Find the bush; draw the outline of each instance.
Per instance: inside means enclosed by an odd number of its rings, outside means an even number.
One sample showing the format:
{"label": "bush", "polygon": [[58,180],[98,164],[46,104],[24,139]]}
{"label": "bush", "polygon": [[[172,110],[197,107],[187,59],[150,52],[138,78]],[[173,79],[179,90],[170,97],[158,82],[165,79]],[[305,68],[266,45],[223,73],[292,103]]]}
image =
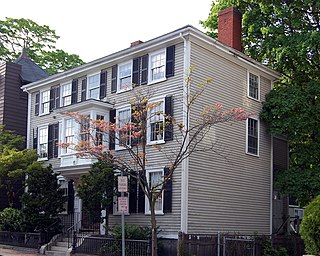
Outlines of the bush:
{"label": "bush", "polygon": [[305,243],[306,249],[307,252],[311,254],[317,254],[317,256],[320,252],[320,195],[316,197],[316,198],[312,200],[305,210],[303,219],[302,220],[300,228],[300,233]]}
{"label": "bush", "polygon": [[273,248],[270,240],[265,240],[263,243],[263,256],[288,256],[287,250],[286,249],[282,247],[277,250],[278,249]]}
{"label": "bush", "polygon": [[23,216],[21,211],[17,209],[11,208],[6,208],[1,212],[0,213],[0,230],[2,231],[6,231],[17,232],[21,231],[21,228],[23,220]]}
{"label": "bush", "polygon": [[[151,231],[149,227],[136,226],[132,225],[125,225],[125,239],[140,240],[147,240],[149,239],[151,235]],[[117,239],[121,240],[122,238],[122,229],[121,225],[115,225],[112,230],[113,235],[115,239]]]}

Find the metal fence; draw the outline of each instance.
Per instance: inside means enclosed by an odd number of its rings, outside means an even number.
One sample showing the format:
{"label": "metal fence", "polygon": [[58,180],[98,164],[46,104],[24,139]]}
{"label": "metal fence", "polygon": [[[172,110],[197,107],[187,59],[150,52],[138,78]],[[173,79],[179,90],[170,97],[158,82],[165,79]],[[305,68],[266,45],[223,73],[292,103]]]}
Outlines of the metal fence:
{"label": "metal fence", "polygon": [[[112,238],[98,237],[77,237],[78,241],[75,243],[79,246],[74,247],[74,253],[79,253],[92,254],[106,256],[121,256],[121,240],[116,240]],[[126,256],[150,256],[150,242],[143,240],[126,240],[125,242]]]}
{"label": "metal fence", "polygon": [[3,244],[17,246],[32,248],[38,248],[43,241],[45,244],[45,238],[42,236],[40,236],[40,233],[30,233],[18,232],[0,231],[0,243]]}

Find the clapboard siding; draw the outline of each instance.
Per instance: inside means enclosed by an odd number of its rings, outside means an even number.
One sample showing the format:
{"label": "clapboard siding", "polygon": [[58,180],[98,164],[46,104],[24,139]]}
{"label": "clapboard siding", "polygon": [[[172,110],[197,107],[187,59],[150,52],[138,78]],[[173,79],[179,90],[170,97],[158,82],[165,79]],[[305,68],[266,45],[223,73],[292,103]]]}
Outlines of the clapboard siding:
{"label": "clapboard siding", "polygon": [[[270,217],[270,138],[266,133],[264,124],[260,122],[260,153],[259,157],[245,154],[246,138],[246,126],[245,121],[217,125],[214,130],[213,142],[218,153],[212,152],[193,153],[189,161],[189,177],[188,232],[193,233],[219,231],[233,231],[247,233],[269,233]],[[193,43],[191,47],[191,65],[195,66],[194,82],[200,82],[209,77],[213,79],[212,83],[196,103],[194,115],[200,112],[204,106],[214,104],[218,102],[223,104],[226,109],[237,107],[242,107],[247,111],[258,115],[262,104],[247,97],[247,68],[220,56],[212,51]],[[264,99],[265,95],[271,87],[271,82],[261,75],[261,99]],[[209,146],[212,141],[206,140],[203,145]],[[253,71],[259,74],[258,70]]]}

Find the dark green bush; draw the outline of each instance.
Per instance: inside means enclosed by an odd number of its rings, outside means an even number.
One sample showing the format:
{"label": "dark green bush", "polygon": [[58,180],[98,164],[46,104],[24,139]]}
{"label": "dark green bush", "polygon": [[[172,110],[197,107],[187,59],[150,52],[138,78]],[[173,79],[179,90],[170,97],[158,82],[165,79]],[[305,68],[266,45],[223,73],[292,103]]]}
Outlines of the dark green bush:
{"label": "dark green bush", "polygon": [[263,256],[288,256],[287,250],[286,249],[282,247],[277,250],[278,249],[273,248],[270,240],[265,240],[263,243]]}
{"label": "dark green bush", "polygon": [[17,209],[11,208],[5,208],[4,210],[0,212],[0,230],[2,231],[6,231],[17,232],[21,231],[21,228],[23,220],[23,216],[21,211]]}
{"label": "dark green bush", "polygon": [[[148,240],[151,236],[151,231],[149,227],[145,227],[132,225],[125,225],[125,239],[140,240]],[[115,225],[112,230],[113,235],[115,239],[122,239],[122,230],[121,225]]]}

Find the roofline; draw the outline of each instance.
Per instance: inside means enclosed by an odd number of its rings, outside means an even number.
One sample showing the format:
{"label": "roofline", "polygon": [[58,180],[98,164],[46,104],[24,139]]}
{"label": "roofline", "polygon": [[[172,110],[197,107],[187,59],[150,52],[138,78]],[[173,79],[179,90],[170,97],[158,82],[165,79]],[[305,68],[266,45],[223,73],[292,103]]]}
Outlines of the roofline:
{"label": "roofline", "polygon": [[109,62],[115,62],[120,59],[124,56],[148,50],[150,48],[154,48],[155,46],[164,44],[174,40],[182,40],[182,36],[186,36],[190,35],[215,46],[216,48],[241,60],[245,62],[250,65],[253,65],[257,68],[268,74],[277,78],[280,78],[280,73],[269,68],[264,65],[241,52],[229,47],[210,37],[201,31],[190,25],[188,25],[181,28],[160,36],[149,40],[141,44],[135,45],[137,46],[127,48],[98,59],[89,62],[82,65],[66,71],[48,77],[20,87],[25,91],[35,89],[41,85],[41,86],[58,81],[65,78],[69,78],[72,76],[76,76],[81,73],[94,69],[100,66]]}

